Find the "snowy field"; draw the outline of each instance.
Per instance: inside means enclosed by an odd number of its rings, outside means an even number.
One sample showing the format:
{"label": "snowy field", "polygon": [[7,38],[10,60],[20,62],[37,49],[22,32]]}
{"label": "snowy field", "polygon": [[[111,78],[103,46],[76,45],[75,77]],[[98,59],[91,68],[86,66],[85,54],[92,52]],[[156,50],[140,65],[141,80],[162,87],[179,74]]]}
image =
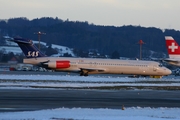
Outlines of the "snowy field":
{"label": "snowy field", "polygon": [[[167,107],[159,108],[152,108],[148,107],[144,108],[138,107],[130,107],[123,110],[119,109],[107,109],[109,108],[104,109],[100,108],[96,109],[84,108],[63,108],[43,110],[35,111],[13,112],[0,112],[0,120],[121,120],[119,119],[126,120],[130,120],[134,119],[141,120],[180,120],[180,108],[165,108]],[[180,86],[180,79],[176,79],[167,77],[161,79],[139,78],[117,77],[105,76],[107,77],[101,76],[91,76],[85,77],[65,75],[9,75],[0,75],[0,89],[7,88],[11,89],[11,87],[19,89],[23,89],[30,88],[33,86],[39,86],[41,89],[45,87],[57,88],[58,87],[62,88],[71,87],[93,87],[100,86],[98,87],[105,86],[176,86]]]}
{"label": "snowy field", "polygon": [[151,108],[145,107],[147,108],[134,107],[130,107],[132,108],[125,108],[125,110],[117,109],[104,109],[98,108],[100,109],[80,108],[62,108],[47,110],[34,111],[18,112],[10,112],[0,113],[0,120],[180,120],[180,108]]}
{"label": "snowy field", "polygon": [[102,76],[89,76],[87,77],[71,75],[9,75],[1,74],[0,77],[0,87],[15,87],[34,88],[32,87],[39,88],[84,88],[105,87],[113,88],[114,87],[129,87],[127,88],[134,87],[134,88],[141,87],[146,87],[144,88],[153,87],[169,87],[173,87],[176,89],[180,89],[180,79],[178,79],[167,77],[161,79],[145,78],[134,78],[122,77]]}

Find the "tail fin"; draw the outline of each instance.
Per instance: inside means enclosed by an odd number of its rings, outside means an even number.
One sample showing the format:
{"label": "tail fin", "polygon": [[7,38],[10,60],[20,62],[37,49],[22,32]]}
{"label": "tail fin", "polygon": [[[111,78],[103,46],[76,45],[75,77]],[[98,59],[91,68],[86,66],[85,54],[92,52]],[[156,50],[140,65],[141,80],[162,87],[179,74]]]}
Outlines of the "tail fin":
{"label": "tail fin", "polygon": [[169,55],[169,58],[180,58],[180,47],[177,42],[172,38],[174,37],[169,36],[165,36],[166,43],[166,47]]}
{"label": "tail fin", "polygon": [[12,41],[18,44],[21,49],[27,58],[34,58],[41,57],[45,57],[45,54],[44,54],[40,51],[39,50],[33,43],[32,40],[25,39],[21,38],[15,38],[10,41]]}

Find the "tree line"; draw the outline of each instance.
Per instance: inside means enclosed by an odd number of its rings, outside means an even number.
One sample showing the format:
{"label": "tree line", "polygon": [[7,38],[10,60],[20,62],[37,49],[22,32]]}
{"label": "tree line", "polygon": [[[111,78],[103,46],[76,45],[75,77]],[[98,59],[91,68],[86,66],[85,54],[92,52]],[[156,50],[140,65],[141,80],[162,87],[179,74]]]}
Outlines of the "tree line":
{"label": "tree line", "polygon": [[[56,44],[69,47],[79,51],[87,51],[90,49],[97,49],[100,54],[114,56],[112,57],[116,58],[115,54],[123,57],[136,58],[140,57],[139,56],[140,47],[138,43],[142,39],[144,43],[142,47],[142,57],[149,57],[152,53],[153,50],[156,55],[155,57],[161,57],[167,53],[165,46],[165,41],[164,36],[169,35],[174,37],[178,41],[180,41],[180,32],[173,29],[169,29],[161,30],[160,28],[135,26],[129,25],[125,26],[106,26],[90,24],[86,21],[85,22],[75,21],[63,20],[58,18],[54,18],[48,17],[38,18],[31,20],[26,18],[22,17],[20,18],[11,18],[7,20],[0,20],[0,39],[2,42],[4,35],[8,35],[14,37],[20,37],[27,38],[35,40],[39,40],[37,34],[33,34],[39,31],[46,33],[46,35],[41,35],[41,41],[45,42],[49,45]],[[3,44],[3,42],[0,43]]]}

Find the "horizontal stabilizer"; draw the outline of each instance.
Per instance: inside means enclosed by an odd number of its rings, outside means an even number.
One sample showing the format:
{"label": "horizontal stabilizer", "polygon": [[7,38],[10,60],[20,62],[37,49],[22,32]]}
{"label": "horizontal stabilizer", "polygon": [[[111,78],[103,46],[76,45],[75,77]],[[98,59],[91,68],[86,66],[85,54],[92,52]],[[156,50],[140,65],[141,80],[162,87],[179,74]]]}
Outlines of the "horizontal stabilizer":
{"label": "horizontal stabilizer", "polygon": [[25,39],[21,38],[15,38],[8,40],[10,41],[21,44],[33,44],[32,40]]}

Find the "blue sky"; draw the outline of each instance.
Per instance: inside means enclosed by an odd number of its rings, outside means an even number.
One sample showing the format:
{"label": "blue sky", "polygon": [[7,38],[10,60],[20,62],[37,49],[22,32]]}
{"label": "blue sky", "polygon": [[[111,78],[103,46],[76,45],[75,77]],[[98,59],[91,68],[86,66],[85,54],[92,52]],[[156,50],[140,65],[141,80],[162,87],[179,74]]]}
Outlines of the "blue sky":
{"label": "blue sky", "polygon": [[18,17],[26,17],[31,20],[31,19],[45,17],[53,17],[53,18],[57,17],[63,20],[69,19],[71,21],[87,21],[94,24],[99,25],[111,25],[116,26],[131,25],[147,27],[154,27],[164,29],[173,29],[180,30],[180,14],[179,16],[180,8],[180,0],[0,0],[0,19],[6,19]]}

